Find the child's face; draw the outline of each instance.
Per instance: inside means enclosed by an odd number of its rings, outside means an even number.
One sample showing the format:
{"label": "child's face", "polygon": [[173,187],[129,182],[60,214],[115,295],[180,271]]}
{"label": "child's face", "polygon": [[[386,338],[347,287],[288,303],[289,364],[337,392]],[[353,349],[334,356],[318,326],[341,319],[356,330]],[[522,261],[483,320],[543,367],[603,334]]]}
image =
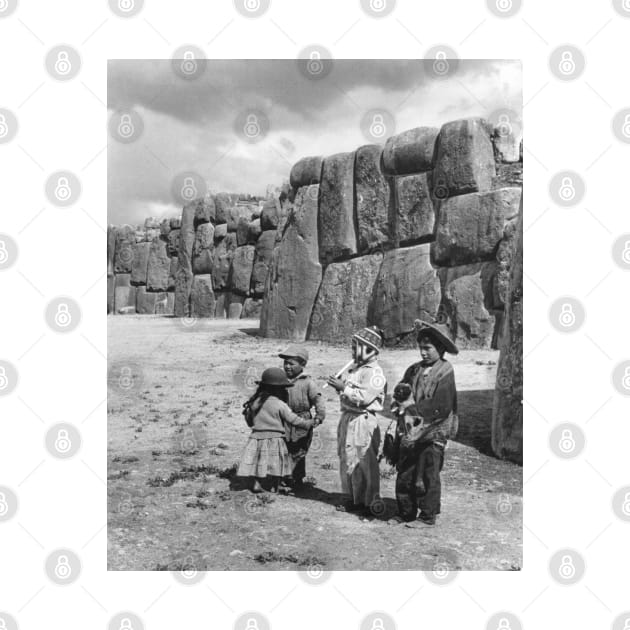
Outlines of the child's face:
{"label": "child's face", "polygon": [[283,368],[288,378],[294,378],[301,374],[304,368],[303,363],[297,358],[284,358]]}
{"label": "child's face", "polygon": [[439,353],[435,346],[427,339],[422,339],[419,344],[419,348],[422,359],[424,363],[430,364],[435,363],[440,357]]}

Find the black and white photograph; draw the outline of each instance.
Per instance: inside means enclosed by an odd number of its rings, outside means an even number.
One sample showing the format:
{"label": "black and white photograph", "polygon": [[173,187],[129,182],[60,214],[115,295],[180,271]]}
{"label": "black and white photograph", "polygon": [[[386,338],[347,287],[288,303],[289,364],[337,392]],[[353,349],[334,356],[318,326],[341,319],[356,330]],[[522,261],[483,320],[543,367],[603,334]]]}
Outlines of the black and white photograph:
{"label": "black and white photograph", "polygon": [[451,579],[454,571],[520,571],[522,567],[523,209],[522,76],[519,60],[459,59],[446,48],[425,59],[332,59],[326,48],[313,46],[293,60],[211,60],[183,46],[172,59],[108,61],[108,150],[107,307],[108,392],[107,413],[108,569],[116,571],[173,571],[192,581],[200,571],[298,571],[306,581],[322,581],[333,571],[430,571],[436,581]]}

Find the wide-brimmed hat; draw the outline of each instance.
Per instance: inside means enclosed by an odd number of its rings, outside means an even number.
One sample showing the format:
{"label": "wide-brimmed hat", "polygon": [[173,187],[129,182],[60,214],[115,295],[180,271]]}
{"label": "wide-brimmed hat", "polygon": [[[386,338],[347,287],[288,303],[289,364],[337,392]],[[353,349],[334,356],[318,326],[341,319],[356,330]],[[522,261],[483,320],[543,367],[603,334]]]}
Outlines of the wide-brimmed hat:
{"label": "wide-brimmed hat", "polygon": [[447,326],[443,324],[435,323],[432,324],[422,320],[417,319],[414,323],[414,327],[418,339],[425,335],[436,340],[444,347],[445,351],[451,354],[458,354],[459,350],[451,338]]}
{"label": "wide-brimmed hat", "polygon": [[281,368],[272,367],[264,370],[260,380],[256,381],[257,384],[261,384],[282,387],[292,387],[293,383],[290,382],[285,373]]}
{"label": "wide-brimmed hat", "polygon": [[297,358],[301,359],[304,363],[308,363],[309,355],[308,351],[305,347],[295,344],[289,346],[282,352],[277,355],[283,359],[293,358]]}
{"label": "wide-brimmed hat", "polygon": [[383,342],[381,331],[374,326],[363,328],[353,334],[353,338],[369,346],[378,351],[382,348]]}

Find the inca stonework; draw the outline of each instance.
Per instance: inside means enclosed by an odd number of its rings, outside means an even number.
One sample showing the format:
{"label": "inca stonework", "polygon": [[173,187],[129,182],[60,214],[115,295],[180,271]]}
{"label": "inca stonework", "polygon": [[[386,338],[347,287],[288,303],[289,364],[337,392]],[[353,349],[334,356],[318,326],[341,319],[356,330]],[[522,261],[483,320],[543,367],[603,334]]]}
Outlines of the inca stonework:
{"label": "inca stonework", "polygon": [[480,117],[447,122],[440,128],[418,127],[389,138],[384,145],[371,144],[329,156],[307,156],[293,165],[287,182],[263,198],[222,192],[189,202],[179,216],[161,222],[149,217],[142,226],[108,227],[108,314],[150,313],[181,317],[260,318],[260,335],[285,339],[333,341],[348,339],[356,328],[374,323],[382,328],[390,345],[407,340],[416,317],[447,323],[460,348],[502,350],[493,422],[493,447],[498,455],[517,460],[522,457],[521,416],[517,414],[522,388],[522,266],[522,145]]}

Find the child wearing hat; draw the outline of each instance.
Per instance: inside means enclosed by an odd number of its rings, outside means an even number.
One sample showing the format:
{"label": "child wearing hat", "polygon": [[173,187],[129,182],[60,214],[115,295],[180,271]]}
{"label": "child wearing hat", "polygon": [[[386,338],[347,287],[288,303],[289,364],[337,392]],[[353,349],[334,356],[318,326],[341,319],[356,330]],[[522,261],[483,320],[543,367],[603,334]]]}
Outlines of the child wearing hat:
{"label": "child wearing hat", "polygon": [[329,376],[327,383],[336,389],[340,396],[340,405],[342,413],[338,427],[338,453],[340,460],[340,472],[342,491],[347,497],[346,502],[336,508],[341,511],[361,511],[369,514],[370,508],[380,496],[380,479],[378,457],[380,442],[380,431],[375,413],[383,409],[383,404],[386,392],[386,379],[377,359],[382,343],[382,333],[377,327],[368,327],[357,331],[352,338],[352,353],[354,366],[349,369],[345,378]]}
{"label": "child wearing hat", "polygon": [[267,368],[262,374],[257,391],[244,405],[244,413],[248,426],[252,427],[252,432],[246,444],[237,474],[252,479],[252,492],[259,493],[264,491],[261,482],[267,477],[271,478],[271,492],[277,491],[280,479],[292,475],[293,466],[285,441],[285,425],[293,425],[307,430],[313,427],[313,420],[303,418],[292,412],[287,403],[288,397],[287,390],[293,386],[281,368]]}
{"label": "child wearing hat", "polygon": [[[293,344],[277,356],[283,359],[283,368],[286,375],[293,386],[288,389],[288,404],[292,411],[302,418],[309,419],[313,417],[312,412],[314,408],[314,426],[320,425],[325,417],[325,403],[320,390],[311,377],[303,372],[309,358],[308,351],[305,347]],[[306,474],[305,461],[313,436],[313,427],[307,429],[291,424],[286,424],[286,438],[287,448],[293,462],[292,482],[295,489],[301,489]]]}
{"label": "child wearing hat", "polygon": [[444,353],[458,354],[458,349],[451,339],[445,326],[416,320],[414,327],[416,331],[421,360],[408,368],[394,391],[395,406],[399,411],[413,408],[413,414],[399,413],[396,434],[399,445],[397,469],[396,492],[399,514],[391,522],[406,522],[408,526],[426,526],[434,525],[441,508],[441,484],[440,473],[443,467],[445,446],[448,440],[455,436],[457,429],[457,394],[453,367],[444,357]]}

